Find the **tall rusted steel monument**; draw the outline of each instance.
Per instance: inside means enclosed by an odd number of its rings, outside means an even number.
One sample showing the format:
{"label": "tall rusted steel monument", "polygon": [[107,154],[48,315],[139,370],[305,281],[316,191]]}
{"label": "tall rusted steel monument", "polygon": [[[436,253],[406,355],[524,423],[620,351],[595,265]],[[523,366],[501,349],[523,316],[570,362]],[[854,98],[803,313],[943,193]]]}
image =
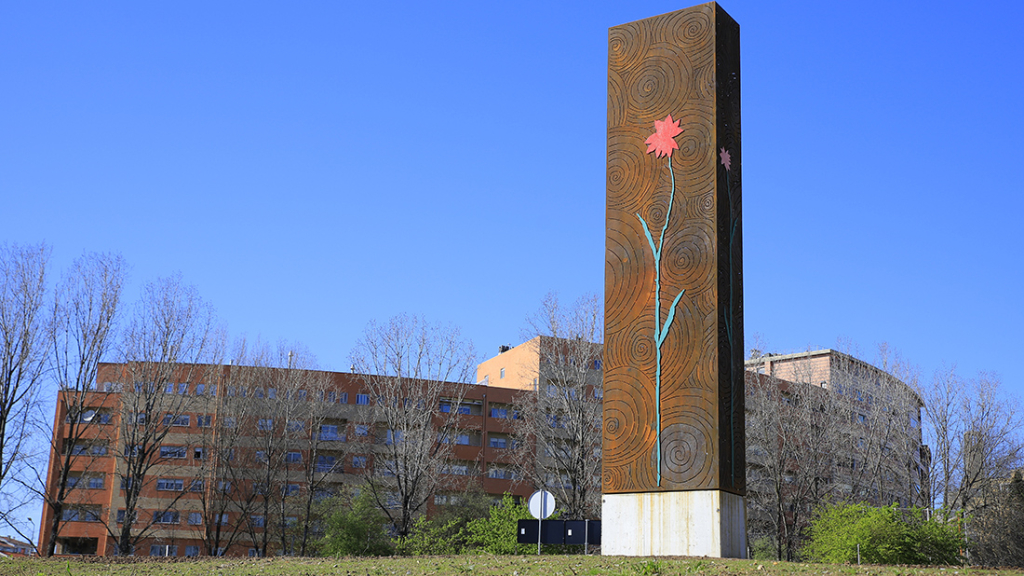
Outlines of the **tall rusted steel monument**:
{"label": "tall rusted steel monument", "polygon": [[715,2],[610,28],[609,36],[606,279],[606,325],[604,362],[603,513],[603,553],[631,555],[704,555],[718,557],[745,557],[745,479],[740,108],[739,25]]}

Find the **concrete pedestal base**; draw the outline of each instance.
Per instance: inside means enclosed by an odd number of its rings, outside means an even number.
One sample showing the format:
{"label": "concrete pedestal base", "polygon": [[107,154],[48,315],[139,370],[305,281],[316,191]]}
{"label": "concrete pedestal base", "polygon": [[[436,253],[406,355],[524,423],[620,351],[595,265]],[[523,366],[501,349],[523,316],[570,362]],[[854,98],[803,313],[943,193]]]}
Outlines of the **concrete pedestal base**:
{"label": "concrete pedestal base", "polygon": [[633,556],[696,556],[745,558],[747,550],[745,535],[745,505],[743,497],[721,490],[703,490],[616,494],[604,494],[603,499],[602,522],[602,554]]}

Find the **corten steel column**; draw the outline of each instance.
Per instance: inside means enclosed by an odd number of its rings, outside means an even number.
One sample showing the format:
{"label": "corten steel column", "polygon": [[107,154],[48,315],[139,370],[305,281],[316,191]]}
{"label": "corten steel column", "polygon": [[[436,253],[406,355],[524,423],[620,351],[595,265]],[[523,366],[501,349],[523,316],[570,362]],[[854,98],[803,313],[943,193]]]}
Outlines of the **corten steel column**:
{"label": "corten steel column", "polygon": [[606,281],[606,328],[604,358],[603,547],[604,554],[745,557],[745,471],[743,350],[739,26],[720,6],[709,3],[609,29]]}

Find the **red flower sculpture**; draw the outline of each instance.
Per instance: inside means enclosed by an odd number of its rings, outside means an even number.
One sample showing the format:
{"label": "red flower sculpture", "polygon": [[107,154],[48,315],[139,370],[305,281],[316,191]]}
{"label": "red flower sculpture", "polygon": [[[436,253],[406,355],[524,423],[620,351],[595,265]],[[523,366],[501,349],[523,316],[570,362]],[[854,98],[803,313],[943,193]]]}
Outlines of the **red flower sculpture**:
{"label": "red flower sculpture", "polygon": [[679,120],[673,121],[671,115],[668,115],[665,120],[661,121],[655,120],[654,124],[657,131],[644,142],[648,145],[647,153],[656,152],[656,157],[671,156],[672,151],[679,148],[673,137],[683,132],[679,125]]}
{"label": "red flower sculpture", "polygon": [[720,157],[722,165],[729,171],[731,167],[731,157],[728,151],[724,147],[720,149]]}

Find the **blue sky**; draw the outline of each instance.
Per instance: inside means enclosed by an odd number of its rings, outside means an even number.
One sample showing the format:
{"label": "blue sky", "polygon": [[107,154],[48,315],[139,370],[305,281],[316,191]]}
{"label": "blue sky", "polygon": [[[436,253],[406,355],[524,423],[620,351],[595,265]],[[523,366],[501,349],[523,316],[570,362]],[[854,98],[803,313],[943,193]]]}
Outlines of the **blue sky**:
{"label": "blue sky", "polygon": [[[56,269],[86,250],[121,252],[133,267],[127,296],[135,298],[144,282],[180,271],[213,304],[232,335],[303,341],[328,369],[347,370],[351,347],[368,321],[408,311],[459,325],[483,358],[519,340],[525,319],[551,290],[566,300],[603,289],[607,28],[688,6],[674,2],[519,2],[347,2],[5,3],[0,8],[0,189],[4,216],[0,242],[50,242]],[[736,0],[722,5],[741,24],[746,328],[749,348],[758,333],[772,352],[791,352],[850,341],[868,361],[883,340],[896,347],[927,376],[953,363],[966,375],[993,370],[1016,395],[1024,392],[1016,366],[1022,347],[1024,256],[1019,228],[1024,205],[1016,167],[1021,166],[1024,89],[1024,6],[1000,1],[979,7],[949,2],[766,3]]]}

